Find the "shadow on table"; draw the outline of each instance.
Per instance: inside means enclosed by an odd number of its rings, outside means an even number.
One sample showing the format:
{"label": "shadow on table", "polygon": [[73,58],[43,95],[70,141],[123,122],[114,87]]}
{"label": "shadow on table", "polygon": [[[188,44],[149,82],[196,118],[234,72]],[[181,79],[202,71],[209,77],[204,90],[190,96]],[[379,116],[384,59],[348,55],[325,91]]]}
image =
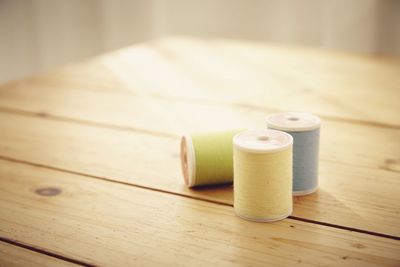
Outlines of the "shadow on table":
{"label": "shadow on table", "polygon": [[[345,192],[333,195],[323,188],[319,188],[318,191],[310,195],[293,197],[293,212],[291,218],[303,221],[318,223],[324,225],[333,225],[348,228],[357,228],[362,230],[373,231],[376,227],[367,220],[352,207],[353,200],[345,197]],[[233,184],[226,184],[228,185],[209,186],[205,186],[188,189],[195,198],[229,206],[233,206]],[[343,199],[339,199],[338,196],[343,196]]]}

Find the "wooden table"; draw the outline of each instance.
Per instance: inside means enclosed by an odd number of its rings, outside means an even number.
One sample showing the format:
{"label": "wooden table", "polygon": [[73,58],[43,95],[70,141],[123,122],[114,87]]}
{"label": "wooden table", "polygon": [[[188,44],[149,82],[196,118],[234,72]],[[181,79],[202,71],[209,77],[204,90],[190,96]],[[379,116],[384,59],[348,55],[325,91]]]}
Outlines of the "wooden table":
{"label": "wooden table", "polygon": [[[86,265],[117,266],[192,266],[290,266],[295,265],[342,266],[400,266],[400,61],[395,58],[347,54],[310,49],[211,39],[169,38],[127,48],[41,75],[0,86],[0,266],[59,266]],[[179,139],[180,133],[251,127],[264,127],[265,114],[286,110],[297,110],[317,113],[323,120],[320,163],[320,189],[316,194],[294,198],[294,213],[289,219],[273,223],[252,223],[236,217],[232,210],[232,186],[191,190],[184,187],[179,160]]]}

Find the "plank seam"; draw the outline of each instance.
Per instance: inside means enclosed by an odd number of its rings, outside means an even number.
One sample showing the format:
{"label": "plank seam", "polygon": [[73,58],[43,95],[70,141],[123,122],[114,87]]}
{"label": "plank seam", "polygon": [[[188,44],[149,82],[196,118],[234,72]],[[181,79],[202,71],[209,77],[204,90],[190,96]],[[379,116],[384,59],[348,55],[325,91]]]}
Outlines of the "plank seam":
{"label": "plank seam", "polygon": [[[77,119],[60,116],[53,115],[45,113],[36,113],[20,110],[0,107],[0,112],[7,113],[15,115],[26,116],[37,118],[41,118],[53,121],[58,121],[89,126],[105,129],[111,129],[121,131],[135,132],[140,133],[161,137],[175,139],[180,137],[177,135],[160,132],[138,128],[126,126],[121,126],[110,124],[102,123],[86,120]],[[337,164],[342,164],[357,167],[372,169],[378,169],[391,172],[400,173],[400,170],[394,170],[383,166],[375,167],[377,168],[367,166],[352,164],[348,164],[341,162],[337,162],[330,160],[325,160],[325,159],[321,161],[329,162]]]}
{"label": "plank seam", "polygon": [[70,258],[51,252],[40,248],[25,244],[15,240],[3,237],[0,236],[0,241],[6,243],[26,249],[38,253],[46,255],[50,257],[65,261],[71,263],[81,266],[90,267],[94,267],[97,265],[90,264],[83,261]]}
{"label": "plank seam", "polygon": [[138,132],[141,133],[157,136],[169,138],[177,138],[178,136],[176,135],[160,132],[133,127],[127,126],[122,126],[116,125],[97,122],[66,117],[48,114],[43,112],[38,112],[38,113],[9,108],[0,107],[0,112],[7,113],[16,115],[33,117],[46,119],[54,121],[59,121],[78,124],[83,125],[91,126],[100,128],[111,129],[122,131]]}
{"label": "plank seam", "polygon": [[[169,100],[177,102],[187,102],[203,104],[210,105],[225,106],[230,107],[228,106],[237,107],[243,109],[251,109],[260,111],[277,112],[283,112],[284,110],[277,108],[260,106],[253,104],[236,102],[232,102],[214,101],[207,99],[194,99],[186,97],[174,97],[151,93],[146,95],[150,98],[154,98],[158,99]],[[333,121],[337,122],[350,123],[371,126],[392,129],[400,129],[400,125],[396,124],[387,123],[383,123],[371,120],[365,120],[348,118],[326,115],[315,114],[324,119]],[[135,95],[134,93],[130,92],[113,91],[112,93],[105,91],[101,91],[101,93],[111,94],[126,95]],[[100,92],[96,90],[88,89],[83,90],[74,88],[74,90],[79,91],[83,91]],[[47,87],[52,88],[58,88],[57,86],[47,85]],[[0,89],[7,87],[3,85]],[[7,107],[0,107],[1,109]],[[34,111],[29,113],[35,113]]]}
{"label": "plank seam", "polygon": [[[394,129],[400,129],[400,125],[395,124],[383,123],[375,121],[370,121],[357,119],[338,117],[326,115],[323,115],[315,114],[324,119],[332,121],[352,124],[356,124],[370,126],[383,128]],[[245,107],[260,111],[270,110],[274,110],[277,112],[283,112],[284,110],[258,106],[250,104],[238,103],[230,103],[225,105],[231,105],[239,107]]]}
{"label": "plank seam", "polygon": [[[98,176],[79,172],[51,166],[31,162],[2,156],[0,154],[0,159],[6,161],[12,162],[20,164],[24,164],[36,167],[48,169],[67,173],[81,176],[105,181],[143,189],[174,195],[197,200],[203,201],[215,204],[232,207],[234,205],[220,201],[207,199],[201,197],[191,196],[165,190],[150,187],[127,182],[114,180],[106,177]],[[351,227],[319,221],[314,220],[291,215],[288,218],[295,220],[318,225],[354,232],[371,235],[379,237],[391,239],[396,240],[400,240],[400,237],[392,235]]]}

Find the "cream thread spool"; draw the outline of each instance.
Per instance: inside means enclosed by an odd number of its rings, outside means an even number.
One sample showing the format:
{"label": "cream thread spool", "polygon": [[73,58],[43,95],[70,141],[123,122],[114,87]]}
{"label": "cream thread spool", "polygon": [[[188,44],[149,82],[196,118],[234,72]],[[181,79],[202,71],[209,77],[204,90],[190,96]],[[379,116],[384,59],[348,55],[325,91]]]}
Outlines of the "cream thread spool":
{"label": "cream thread spool", "polygon": [[234,209],[236,214],[243,219],[259,222],[269,222],[283,219],[289,216],[292,212],[292,150],[293,138],[285,132],[274,130],[261,129],[259,130],[249,130],[241,132],[234,136],[233,140],[234,168]]}
{"label": "cream thread spool", "polygon": [[318,165],[319,149],[320,123],[320,118],[310,113],[298,112],[285,112],[269,115],[266,119],[268,129],[274,129],[284,131],[290,134],[294,138],[293,151],[293,195],[298,196],[310,194],[316,191],[318,187]]}
{"label": "cream thread spool", "polygon": [[182,171],[185,183],[189,187],[208,185],[223,184],[232,183],[233,179],[233,151],[232,138],[240,130],[236,130],[232,131],[219,132],[196,134],[187,134],[182,136],[180,145],[181,155],[181,161]]}

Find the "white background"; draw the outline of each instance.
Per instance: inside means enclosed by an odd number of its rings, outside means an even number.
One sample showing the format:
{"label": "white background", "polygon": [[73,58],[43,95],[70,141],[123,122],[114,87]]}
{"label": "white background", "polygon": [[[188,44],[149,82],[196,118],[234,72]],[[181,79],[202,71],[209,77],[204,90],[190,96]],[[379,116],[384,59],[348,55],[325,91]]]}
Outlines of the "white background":
{"label": "white background", "polygon": [[241,39],[259,40],[263,42],[271,42],[311,46],[362,53],[383,54],[400,54],[400,1],[396,0],[240,0],[141,0],[131,1],[123,0],[0,0],[0,83],[15,79],[70,62],[80,60],[121,47],[169,35],[184,35]]}

